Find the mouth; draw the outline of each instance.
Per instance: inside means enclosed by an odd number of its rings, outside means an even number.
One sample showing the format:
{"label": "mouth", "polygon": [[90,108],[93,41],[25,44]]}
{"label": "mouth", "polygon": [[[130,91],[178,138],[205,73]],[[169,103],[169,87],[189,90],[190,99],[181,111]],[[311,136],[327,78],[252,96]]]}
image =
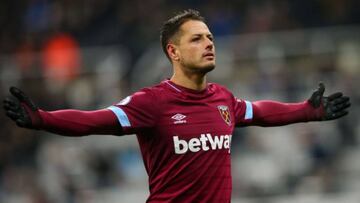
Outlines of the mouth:
{"label": "mouth", "polygon": [[206,58],[214,58],[215,56],[215,54],[211,52],[207,52],[202,55],[202,56]]}

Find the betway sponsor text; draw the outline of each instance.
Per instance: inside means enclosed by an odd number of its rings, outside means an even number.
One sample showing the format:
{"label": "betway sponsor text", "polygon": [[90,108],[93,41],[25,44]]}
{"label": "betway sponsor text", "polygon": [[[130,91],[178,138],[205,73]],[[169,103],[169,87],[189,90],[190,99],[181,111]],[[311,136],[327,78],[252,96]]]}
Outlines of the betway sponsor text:
{"label": "betway sponsor text", "polygon": [[229,154],[230,152],[231,139],[231,135],[227,135],[213,136],[209,133],[205,133],[207,134],[201,134],[199,138],[193,138],[188,141],[180,139],[179,138],[178,136],[174,136],[173,138],[175,153],[178,154],[184,154],[188,152],[188,151],[193,152],[198,152],[201,150],[205,151],[212,150],[225,149],[229,149]]}

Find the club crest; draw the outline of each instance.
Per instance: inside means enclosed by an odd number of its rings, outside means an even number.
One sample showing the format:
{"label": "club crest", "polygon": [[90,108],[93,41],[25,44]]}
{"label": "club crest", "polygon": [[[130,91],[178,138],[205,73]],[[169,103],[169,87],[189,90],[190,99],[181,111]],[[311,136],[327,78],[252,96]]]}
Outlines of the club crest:
{"label": "club crest", "polygon": [[223,105],[219,105],[221,106],[218,106],[218,110],[219,110],[221,116],[226,123],[230,126],[231,124],[231,119],[230,112],[228,106]]}

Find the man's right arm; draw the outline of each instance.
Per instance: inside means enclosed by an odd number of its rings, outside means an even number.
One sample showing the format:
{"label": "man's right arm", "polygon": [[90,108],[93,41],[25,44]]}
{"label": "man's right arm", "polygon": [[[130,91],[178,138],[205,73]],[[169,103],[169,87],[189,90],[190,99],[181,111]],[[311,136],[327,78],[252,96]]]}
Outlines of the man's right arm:
{"label": "man's right arm", "polygon": [[81,136],[93,134],[109,134],[118,135],[122,134],[122,128],[116,116],[111,110],[107,109],[92,111],[84,111],[68,109],[48,112],[49,111],[44,111],[38,108],[22,91],[15,87],[10,87],[10,93],[16,98],[14,99],[9,97],[4,100],[4,108],[7,116],[10,118],[20,127],[32,129],[44,130],[65,136]]}
{"label": "man's right arm", "polygon": [[122,135],[122,129],[119,124],[115,114],[111,111],[107,109],[98,110],[94,111],[84,111],[69,109],[66,110],[61,110],[49,112],[41,110],[38,111],[42,120],[42,124],[40,127],[40,129],[50,132],[66,136],[83,136],[93,134],[103,134]]}

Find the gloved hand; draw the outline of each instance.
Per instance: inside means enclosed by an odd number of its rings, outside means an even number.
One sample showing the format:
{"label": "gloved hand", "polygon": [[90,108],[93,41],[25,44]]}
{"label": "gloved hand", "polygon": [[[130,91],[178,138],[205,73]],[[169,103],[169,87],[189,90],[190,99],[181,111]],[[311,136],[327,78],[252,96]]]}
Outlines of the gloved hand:
{"label": "gloved hand", "polygon": [[9,90],[11,94],[16,98],[14,99],[11,97],[7,97],[3,102],[3,108],[5,109],[6,115],[14,121],[20,127],[22,127],[32,129],[38,129],[40,128],[42,124],[42,120],[40,116],[38,107],[19,89],[15,87],[11,87]]}
{"label": "gloved hand", "polygon": [[330,95],[327,97],[323,96],[323,95],[325,91],[325,87],[323,83],[319,83],[319,85],[318,89],[314,91],[312,95],[308,101],[314,108],[323,108],[323,112],[321,116],[320,120],[332,120],[337,119],[344,116],[348,114],[348,110],[347,110],[351,105],[349,97],[345,96],[340,92],[335,93]]}

